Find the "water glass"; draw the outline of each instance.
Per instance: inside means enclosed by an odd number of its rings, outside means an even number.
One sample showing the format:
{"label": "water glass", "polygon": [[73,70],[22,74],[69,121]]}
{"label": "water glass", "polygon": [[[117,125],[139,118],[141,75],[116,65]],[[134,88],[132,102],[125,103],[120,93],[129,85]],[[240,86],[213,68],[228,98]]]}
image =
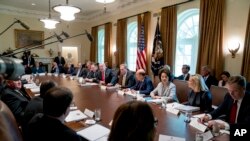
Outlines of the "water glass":
{"label": "water glass", "polygon": [[184,121],[187,123],[189,123],[191,121],[192,113],[191,111],[186,111],[185,113],[185,117]]}
{"label": "water glass", "polygon": [[97,121],[100,121],[101,119],[101,110],[102,109],[99,108],[95,109],[94,113],[95,117],[96,122]]}
{"label": "water glass", "polygon": [[162,109],[166,109],[168,101],[168,98],[166,97],[161,97],[162,101],[161,109],[162,107]]}
{"label": "water glass", "polygon": [[203,133],[201,132],[196,132],[195,141],[203,141]]}

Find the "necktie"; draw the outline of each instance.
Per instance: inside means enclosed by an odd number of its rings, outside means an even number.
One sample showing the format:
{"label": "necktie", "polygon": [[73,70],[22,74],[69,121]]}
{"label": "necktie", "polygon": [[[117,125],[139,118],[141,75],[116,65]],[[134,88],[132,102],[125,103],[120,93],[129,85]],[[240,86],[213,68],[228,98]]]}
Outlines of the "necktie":
{"label": "necktie", "polygon": [[126,80],[126,75],[123,75],[122,80],[122,86],[125,86]]}
{"label": "necktie", "polygon": [[234,123],[235,123],[237,111],[237,101],[235,101],[232,106],[231,109],[230,113],[230,117],[229,122],[233,124]]}
{"label": "necktie", "polygon": [[102,75],[102,81],[105,81],[105,74],[103,70]]}

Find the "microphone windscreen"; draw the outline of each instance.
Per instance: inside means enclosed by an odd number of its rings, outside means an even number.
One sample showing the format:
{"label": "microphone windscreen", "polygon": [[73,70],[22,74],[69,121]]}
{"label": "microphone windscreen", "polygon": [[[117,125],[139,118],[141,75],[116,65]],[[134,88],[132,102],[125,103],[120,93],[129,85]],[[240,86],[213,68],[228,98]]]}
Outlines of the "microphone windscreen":
{"label": "microphone windscreen", "polygon": [[22,27],[26,29],[27,30],[29,30],[29,26],[28,26],[24,23],[22,21],[18,20],[18,21]]}
{"label": "microphone windscreen", "polygon": [[91,34],[87,32],[89,31],[86,30],[85,31],[87,35],[88,40],[91,42],[93,41],[93,38]]}
{"label": "microphone windscreen", "polygon": [[61,43],[63,42],[63,40],[60,36],[55,33],[55,35],[58,41]]}
{"label": "microphone windscreen", "polygon": [[62,34],[67,38],[69,37],[69,34],[63,31],[62,30]]}

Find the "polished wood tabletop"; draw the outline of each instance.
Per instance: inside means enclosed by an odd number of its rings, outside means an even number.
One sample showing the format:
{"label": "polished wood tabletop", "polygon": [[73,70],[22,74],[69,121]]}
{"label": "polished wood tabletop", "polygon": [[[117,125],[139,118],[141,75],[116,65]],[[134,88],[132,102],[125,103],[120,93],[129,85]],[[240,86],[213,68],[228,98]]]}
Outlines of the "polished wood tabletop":
{"label": "polished wood tabletop", "polygon": [[[101,119],[100,124],[104,125],[105,127],[110,128],[109,124],[112,119],[114,114],[116,110],[120,105],[134,99],[130,96],[126,95],[120,95],[114,90],[101,90],[99,85],[91,86],[80,86],[76,80],[72,80],[68,78],[59,77],[51,76],[41,76],[36,78],[41,82],[45,80],[54,80],[59,86],[63,86],[68,88],[73,91],[74,96],[73,100],[76,106],[82,111],[87,108],[93,111],[97,108],[101,108]],[[162,109],[160,109],[160,106],[155,104],[150,103],[149,105],[152,107],[155,116],[158,120],[158,124],[156,128],[156,132],[155,141],[158,141],[159,134],[164,134],[164,135],[180,137],[184,138],[188,141],[194,141],[195,137],[195,133],[199,131],[192,127],[188,124],[183,121],[185,117],[183,113],[177,116]],[[71,123],[71,127],[76,131],[81,129],[85,126],[82,121],[78,123]],[[229,140],[228,136],[224,136],[222,140]],[[221,141],[221,137],[217,138]],[[79,126],[80,123],[84,126]],[[34,96],[33,94],[30,95]]]}

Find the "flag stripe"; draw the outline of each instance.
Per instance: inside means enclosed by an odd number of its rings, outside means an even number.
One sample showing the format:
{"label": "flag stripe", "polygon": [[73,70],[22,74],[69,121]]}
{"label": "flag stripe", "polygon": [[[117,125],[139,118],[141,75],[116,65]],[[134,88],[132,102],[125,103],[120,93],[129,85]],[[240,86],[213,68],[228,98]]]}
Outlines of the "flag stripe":
{"label": "flag stripe", "polygon": [[137,54],[136,66],[136,70],[141,69],[147,70],[146,69],[146,55],[145,51],[146,49],[145,45],[144,32],[144,25],[141,25],[141,31],[139,37],[138,43]]}

